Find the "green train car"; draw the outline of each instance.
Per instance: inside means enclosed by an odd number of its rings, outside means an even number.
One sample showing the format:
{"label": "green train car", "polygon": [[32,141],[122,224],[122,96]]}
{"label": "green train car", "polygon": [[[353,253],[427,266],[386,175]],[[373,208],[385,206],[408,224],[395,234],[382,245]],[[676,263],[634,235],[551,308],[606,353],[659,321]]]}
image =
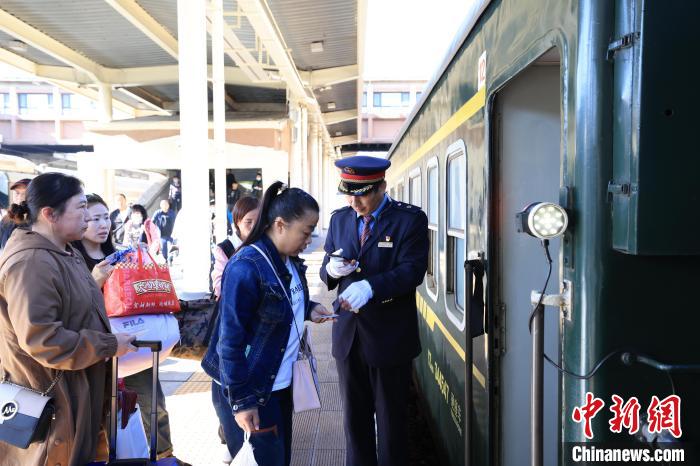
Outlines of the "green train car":
{"label": "green train car", "polygon": [[[415,375],[445,465],[575,465],[583,446],[603,450],[615,445],[627,448],[673,445],[684,448],[686,464],[700,464],[700,458],[688,460],[700,435],[699,413],[700,316],[693,295],[700,282],[700,223],[699,200],[700,152],[695,140],[700,93],[694,85],[699,37],[700,2],[647,0],[478,0],[439,73],[435,76],[390,150],[389,193],[395,198],[421,206],[430,218],[430,268],[417,294],[423,352],[415,362]],[[532,366],[536,364],[528,322],[549,270],[541,242],[516,228],[516,214],[534,202],[550,202],[565,208],[569,222],[565,233],[548,244],[553,262],[544,310],[544,351],[554,364],[544,363],[542,414],[531,410]],[[614,416],[614,397],[638,399],[638,430],[629,419],[618,434],[609,423]],[[592,419],[588,437],[579,407],[587,408],[587,392],[604,403]],[[665,410],[662,429],[653,396],[667,404],[680,399],[679,410]],[[542,429],[541,452],[535,453],[532,430]]]}

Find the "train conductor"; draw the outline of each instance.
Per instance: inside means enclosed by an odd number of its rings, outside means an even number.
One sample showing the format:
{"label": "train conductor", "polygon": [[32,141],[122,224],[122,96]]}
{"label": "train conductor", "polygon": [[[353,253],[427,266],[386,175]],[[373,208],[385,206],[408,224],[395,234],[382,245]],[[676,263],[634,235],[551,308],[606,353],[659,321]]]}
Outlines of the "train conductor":
{"label": "train conductor", "polygon": [[[427,217],[419,207],[390,199],[386,192],[385,170],[391,165],[389,161],[373,157],[355,156],[336,161],[336,166],[341,169],[340,193],[345,194],[348,206],[335,211],[331,218],[325,246],[326,255],[320,273],[329,290],[338,287],[338,298],[335,304],[339,316],[333,327],[332,340],[332,355],[336,359],[343,404],[348,466],[404,466],[408,464],[408,401],[412,359],[418,356],[421,350],[419,338],[415,294],[426,273],[428,256],[428,234]],[[377,431],[375,440],[375,413]]]}

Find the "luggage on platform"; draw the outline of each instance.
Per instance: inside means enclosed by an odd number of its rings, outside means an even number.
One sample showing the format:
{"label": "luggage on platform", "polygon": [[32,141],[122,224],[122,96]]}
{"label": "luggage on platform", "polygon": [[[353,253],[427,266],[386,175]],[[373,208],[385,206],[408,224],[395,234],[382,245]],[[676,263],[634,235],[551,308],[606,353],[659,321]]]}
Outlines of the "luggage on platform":
{"label": "luggage on platform", "polygon": [[159,363],[159,354],[162,348],[162,343],[158,341],[137,340],[131,343],[138,348],[149,348],[152,353],[153,377],[152,385],[151,420],[151,426],[155,427],[151,429],[150,436],[150,458],[116,459],[117,427],[117,407],[118,403],[117,394],[118,362],[115,357],[112,366],[112,375],[109,430],[109,460],[107,463],[101,462],[93,462],[87,466],[178,466],[178,460],[174,457],[170,457],[157,460],[157,427],[157,390]]}

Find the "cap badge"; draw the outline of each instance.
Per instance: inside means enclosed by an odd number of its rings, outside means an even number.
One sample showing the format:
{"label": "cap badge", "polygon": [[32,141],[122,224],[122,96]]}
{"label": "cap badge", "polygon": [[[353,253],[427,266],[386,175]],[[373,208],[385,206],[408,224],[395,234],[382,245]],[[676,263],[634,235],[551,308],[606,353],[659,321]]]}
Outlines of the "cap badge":
{"label": "cap badge", "polygon": [[355,170],[353,168],[349,167],[345,167],[344,170],[344,172],[352,175],[355,174]]}

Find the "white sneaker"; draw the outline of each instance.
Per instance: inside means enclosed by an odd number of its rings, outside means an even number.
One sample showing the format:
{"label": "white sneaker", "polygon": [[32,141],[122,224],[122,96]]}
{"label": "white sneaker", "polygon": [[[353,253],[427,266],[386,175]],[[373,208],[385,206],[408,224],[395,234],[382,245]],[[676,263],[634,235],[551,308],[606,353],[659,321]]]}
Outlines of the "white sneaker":
{"label": "white sneaker", "polygon": [[226,445],[224,445],[224,451],[221,460],[223,464],[229,465],[233,460],[233,458],[230,453]]}

